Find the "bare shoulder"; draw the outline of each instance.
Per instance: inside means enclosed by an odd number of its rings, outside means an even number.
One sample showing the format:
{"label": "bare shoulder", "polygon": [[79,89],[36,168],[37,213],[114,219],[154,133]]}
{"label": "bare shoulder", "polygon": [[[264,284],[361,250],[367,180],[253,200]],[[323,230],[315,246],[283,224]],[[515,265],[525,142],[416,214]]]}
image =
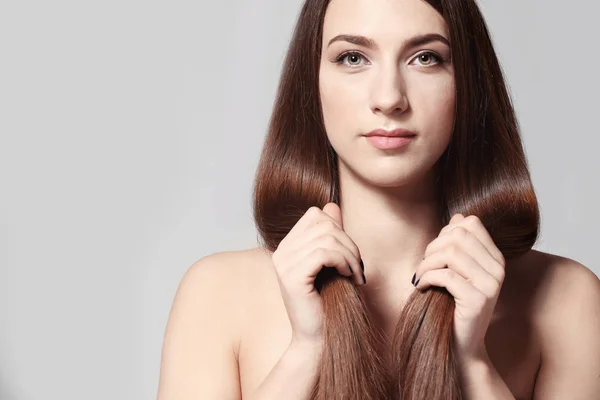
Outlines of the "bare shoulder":
{"label": "bare shoulder", "polygon": [[590,399],[600,393],[600,280],[591,269],[577,261],[563,256],[532,250],[518,261],[519,272],[515,272],[513,281],[508,284],[512,287],[521,286],[521,293],[527,292],[531,305],[531,319],[535,327],[541,353],[541,364],[536,381],[534,399]]}
{"label": "bare shoulder", "polygon": [[169,316],[165,333],[162,351],[158,399],[222,398],[233,399],[241,398],[239,375],[239,347],[242,334],[245,308],[250,291],[249,277],[254,274],[260,253],[256,248],[232,251],[225,251],[209,254],[197,260],[185,272],[178,286]]}
{"label": "bare shoulder", "polygon": [[232,317],[230,322],[237,325],[235,330],[236,346],[238,343],[242,321],[239,317],[244,314],[244,305],[253,294],[252,285],[261,280],[261,276],[266,272],[270,258],[268,252],[262,247],[250,248],[217,252],[202,257],[191,265],[183,277],[178,291],[187,286],[191,287],[190,292],[196,292],[196,288],[201,287],[205,290],[209,289],[215,297],[213,305]]}
{"label": "bare shoulder", "polygon": [[256,267],[258,262],[266,253],[262,248],[250,248],[246,249],[224,251],[212,253],[201,258],[194,262],[186,272],[181,283],[188,281],[195,281],[200,282],[207,278],[211,279],[215,279],[223,283],[228,282],[227,287],[231,288],[235,286],[236,282],[241,283],[251,268]]}
{"label": "bare shoulder", "polygon": [[249,323],[247,319],[249,309],[267,291],[277,284],[276,277],[272,268],[270,253],[263,247],[250,248],[213,253],[198,260],[189,268],[184,277],[181,285],[187,284],[196,288],[201,287],[214,293],[213,305],[219,309],[219,314],[230,316],[229,323],[231,330],[236,359],[239,354],[239,347],[245,328]]}
{"label": "bare shoulder", "polygon": [[[209,279],[215,283],[219,283],[226,284],[224,288],[229,290],[235,294],[244,295],[243,291],[239,290],[249,278],[258,272],[259,273],[267,268],[270,260],[270,256],[267,250],[261,247],[255,247],[246,249],[223,251],[214,253],[204,256],[192,264],[186,272],[182,280],[182,283],[189,281],[194,282],[202,282]],[[235,300],[241,300],[238,296]]]}
{"label": "bare shoulder", "polygon": [[[533,297],[534,307],[536,314],[541,319],[553,319],[557,313],[560,314],[571,308],[579,308],[583,300],[598,300],[600,295],[600,281],[596,275],[591,269],[577,261],[563,256],[532,250],[519,261],[519,272],[516,277],[528,290]],[[512,282],[513,286],[520,283]]]}

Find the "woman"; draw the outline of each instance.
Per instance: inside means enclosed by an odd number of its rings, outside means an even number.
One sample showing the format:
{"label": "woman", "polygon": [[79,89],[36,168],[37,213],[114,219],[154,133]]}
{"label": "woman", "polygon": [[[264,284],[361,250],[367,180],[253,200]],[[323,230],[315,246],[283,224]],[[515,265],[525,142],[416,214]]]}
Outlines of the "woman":
{"label": "woman", "polygon": [[306,0],[290,46],[255,183],[254,216],[264,244],[259,248],[213,254],[198,261],[186,274],[176,296],[164,340],[159,399],[517,399],[600,399],[600,282],[590,270],[571,259],[532,250],[539,233],[539,212],[513,109],[485,23],[474,1],[468,0]]}

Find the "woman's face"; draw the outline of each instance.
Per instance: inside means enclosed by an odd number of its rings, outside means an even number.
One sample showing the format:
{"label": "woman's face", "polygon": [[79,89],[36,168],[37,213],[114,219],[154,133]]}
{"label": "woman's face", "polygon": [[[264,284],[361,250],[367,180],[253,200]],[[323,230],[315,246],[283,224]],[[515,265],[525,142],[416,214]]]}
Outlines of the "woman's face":
{"label": "woman's face", "polygon": [[[450,59],[449,37],[445,21],[430,5],[420,0],[332,0],[325,14],[319,81],[323,115],[328,138],[338,156],[341,174],[346,169],[378,186],[399,186],[422,179],[440,157],[448,145],[454,124],[455,92],[454,72]],[[391,130],[402,127],[417,134],[404,147],[393,149],[379,149],[369,142],[364,135],[375,129]],[[408,44],[411,39],[428,34],[441,35],[445,39],[431,41],[412,46]],[[330,41],[339,35],[363,36],[371,40],[371,44],[338,40]]]}

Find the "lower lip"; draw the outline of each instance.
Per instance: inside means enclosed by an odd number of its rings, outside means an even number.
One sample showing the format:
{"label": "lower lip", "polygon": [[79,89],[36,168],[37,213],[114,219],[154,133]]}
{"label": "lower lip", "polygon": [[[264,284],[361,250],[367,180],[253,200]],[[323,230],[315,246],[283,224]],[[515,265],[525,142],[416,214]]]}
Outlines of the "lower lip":
{"label": "lower lip", "polygon": [[366,137],[367,141],[377,148],[382,149],[397,149],[402,147],[408,144],[415,136],[403,137],[396,137],[374,136]]}

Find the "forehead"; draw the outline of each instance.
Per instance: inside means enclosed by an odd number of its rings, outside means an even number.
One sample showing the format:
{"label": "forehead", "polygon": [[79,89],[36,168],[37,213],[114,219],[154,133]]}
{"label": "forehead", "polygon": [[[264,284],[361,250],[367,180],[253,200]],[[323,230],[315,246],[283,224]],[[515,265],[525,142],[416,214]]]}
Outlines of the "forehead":
{"label": "forehead", "polygon": [[324,19],[323,34],[323,41],[341,33],[358,34],[372,37],[376,41],[383,44],[387,41],[397,42],[403,38],[416,34],[431,33],[448,34],[447,25],[442,16],[424,0],[332,0],[328,6]]}

